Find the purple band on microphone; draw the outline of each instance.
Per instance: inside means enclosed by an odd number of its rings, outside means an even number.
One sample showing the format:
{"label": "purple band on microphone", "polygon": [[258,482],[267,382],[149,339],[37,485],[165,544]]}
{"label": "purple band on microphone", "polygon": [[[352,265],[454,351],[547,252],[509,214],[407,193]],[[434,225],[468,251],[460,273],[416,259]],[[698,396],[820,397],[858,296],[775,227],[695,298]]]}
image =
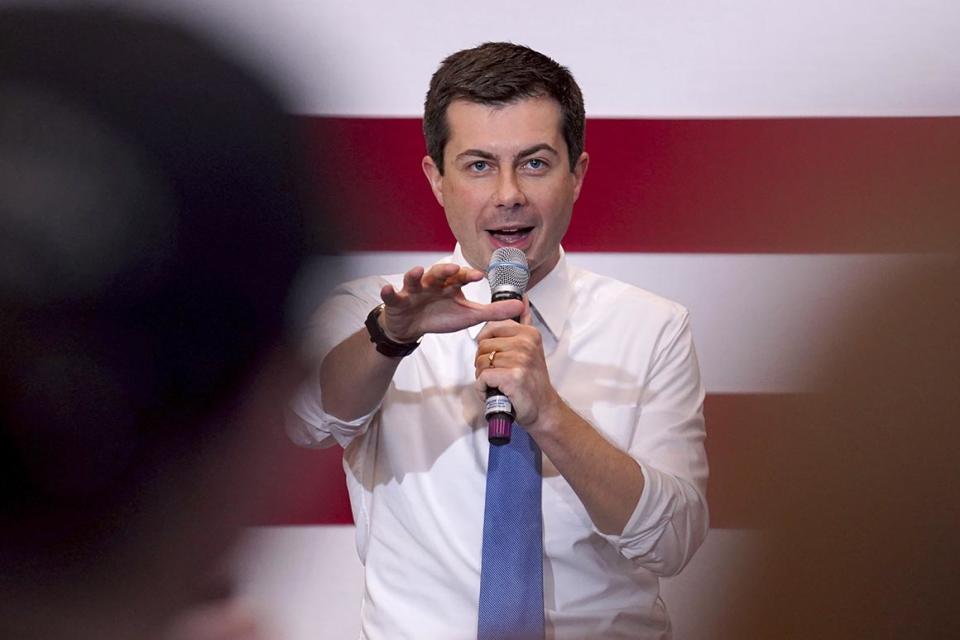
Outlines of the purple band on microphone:
{"label": "purple band on microphone", "polygon": [[509,442],[512,434],[512,418],[508,414],[498,413],[488,417],[488,438],[491,443],[498,444]]}

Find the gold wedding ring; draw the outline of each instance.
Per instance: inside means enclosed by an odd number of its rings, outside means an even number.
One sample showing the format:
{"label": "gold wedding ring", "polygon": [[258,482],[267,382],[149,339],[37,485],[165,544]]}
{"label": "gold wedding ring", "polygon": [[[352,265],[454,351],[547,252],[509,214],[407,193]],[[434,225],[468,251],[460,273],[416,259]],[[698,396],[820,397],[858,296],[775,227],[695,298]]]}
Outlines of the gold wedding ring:
{"label": "gold wedding ring", "polygon": [[488,354],[488,359],[490,367],[494,367],[494,359],[497,352],[496,350],[492,351]]}

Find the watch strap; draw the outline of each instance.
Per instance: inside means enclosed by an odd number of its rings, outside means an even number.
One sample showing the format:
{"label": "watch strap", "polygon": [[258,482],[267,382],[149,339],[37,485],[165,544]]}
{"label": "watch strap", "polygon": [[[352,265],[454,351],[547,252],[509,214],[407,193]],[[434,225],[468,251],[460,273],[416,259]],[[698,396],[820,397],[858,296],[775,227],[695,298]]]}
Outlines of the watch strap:
{"label": "watch strap", "polygon": [[417,349],[419,342],[405,343],[399,343],[390,339],[385,333],[379,323],[379,317],[383,311],[384,305],[382,303],[370,311],[364,323],[370,337],[370,341],[374,343],[378,352],[388,357],[395,358],[405,357]]}

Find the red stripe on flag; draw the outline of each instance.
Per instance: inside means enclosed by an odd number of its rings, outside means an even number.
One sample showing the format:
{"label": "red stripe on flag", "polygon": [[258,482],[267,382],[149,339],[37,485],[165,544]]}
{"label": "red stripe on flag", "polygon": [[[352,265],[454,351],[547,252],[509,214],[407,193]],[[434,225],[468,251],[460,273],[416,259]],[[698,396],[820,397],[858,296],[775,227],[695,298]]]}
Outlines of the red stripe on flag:
{"label": "red stripe on flag", "polygon": [[275,525],[352,524],[353,522],[342,464],[343,449],[338,446],[321,449],[300,448],[289,442],[288,449],[282,454],[283,472],[277,475],[276,483],[283,486],[264,487],[265,494],[284,497],[272,505],[270,511],[260,524]]}
{"label": "red stripe on flag", "polygon": [[[801,431],[810,429],[809,421],[800,418],[809,414],[807,396],[786,394],[710,394],[704,407],[708,433],[707,450],[711,471],[708,493],[711,512],[711,525],[716,528],[741,528],[758,527],[769,521],[786,479],[782,472],[797,450],[797,443],[803,441]],[[265,524],[351,524],[352,519],[342,466],[342,450],[339,446],[320,450],[297,449],[291,444],[291,450],[285,458],[285,487],[273,492],[287,497]]]}
{"label": "red stripe on flag", "polygon": [[[932,234],[927,230],[955,223],[960,204],[960,118],[922,118],[687,120],[590,120],[586,131],[591,166],[564,245],[571,251],[730,253],[811,253],[900,252],[944,249],[944,234]],[[425,149],[418,119],[303,117],[310,153],[310,170],[338,224],[338,246],[343,251],[449,251],[453,242],[442,211],[433,198],[419,165]]]}

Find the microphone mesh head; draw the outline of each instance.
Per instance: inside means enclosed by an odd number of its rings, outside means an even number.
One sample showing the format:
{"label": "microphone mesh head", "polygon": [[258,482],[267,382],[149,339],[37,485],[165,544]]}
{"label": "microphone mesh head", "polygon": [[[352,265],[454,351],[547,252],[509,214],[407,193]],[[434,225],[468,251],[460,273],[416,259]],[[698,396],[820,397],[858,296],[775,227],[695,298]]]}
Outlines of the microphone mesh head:
{"label": "microphone mesh head", "polygon": [[487,277],[492,294],[509,291],[522,295],[528,284],[530,275],[526,257],[523,251],[510,247],[502,247],[494,251],[487,270]]}

